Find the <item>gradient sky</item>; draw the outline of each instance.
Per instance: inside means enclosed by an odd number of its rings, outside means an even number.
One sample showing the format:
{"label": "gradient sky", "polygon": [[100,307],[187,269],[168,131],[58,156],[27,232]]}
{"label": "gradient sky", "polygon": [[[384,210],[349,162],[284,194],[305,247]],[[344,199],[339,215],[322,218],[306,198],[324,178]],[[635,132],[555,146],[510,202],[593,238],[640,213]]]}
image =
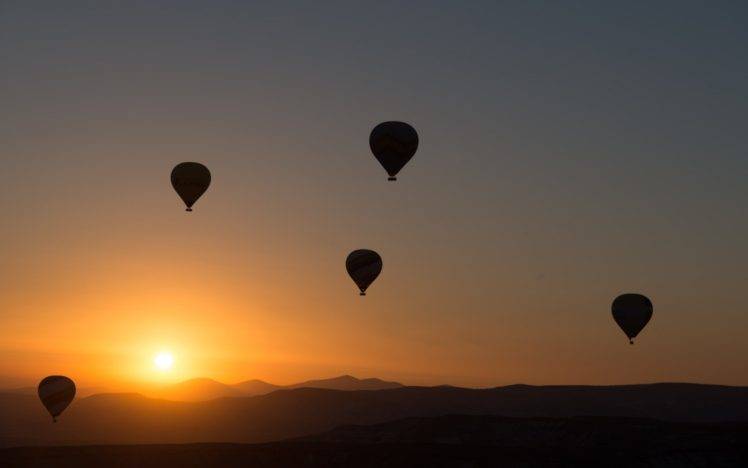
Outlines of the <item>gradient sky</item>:
{"label": "gradient sky", "polygon": [[[66,1],[1,0],[0,5],[0,214],[0,382],[27,383],[61,372],[88,386],[119,381],[172,381],[201,375],[231,382],[257,377],[277,383],[348,373],[425,384],[488,386],[515,383],[617,383],[687,381],[747,385],[748,327],[748,185],[748,4],[742,1],[598,2],[402,2]],[[394,184],[367,148],[370,129],[384,119],[409,121],[420,132],[420,148]],[[621,292],[646,293],[655,304],[655,316],[632,348],[611,318],[610,301]],[[212,169],[213,185],[188,215],[168,182],[172,166],[183,161],[200,161]],[[374,248],[384,257],[384,271],[365,299],[359,297],[343,266],[347,253],[355,248]],[[173,352],[177,366],[167,374],[154,371],[152,356],[161,349]]]}

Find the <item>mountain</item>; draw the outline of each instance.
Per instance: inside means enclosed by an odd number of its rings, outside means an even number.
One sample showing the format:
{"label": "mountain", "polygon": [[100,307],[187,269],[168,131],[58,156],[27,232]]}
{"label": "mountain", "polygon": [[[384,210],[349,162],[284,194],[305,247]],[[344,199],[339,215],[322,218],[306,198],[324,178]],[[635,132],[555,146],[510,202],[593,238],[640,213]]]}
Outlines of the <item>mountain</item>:
{"label": "mountain", "polygon": [[313,380],[286,386],[276,385],[259,380],[250,380],[231,385],[225,384],[208,378],[199,378],[143,391],[147,396],[177,401],[204,401],[219,398],[231,397],[264,395],[280,389],[315,388],[352,391],[357,390],[376,390],[402,387],[402,384],[395,382],[389,382],[374,378],[361,379],[348,375],[327,379]]}
{"label": "mountain", "polygon": [[748,421],[748,388],[689,384],[655,384],[605,387],[581,386],[513,386],[490,389],[468,389],[452,387],[405,387],[382,390],[345,391],[309,388],[285,389],[256,397],[224,398],[200,402],[181,402],[147,398],[137,394],[103,394],[75,400],[54,425],[34,395],[0,394],[0,446],[31,445],[181,443],[208,442],[254,443],[274,441],[328,431],[337,426],[378,424],[405,418],[419,418],[455,414],[535,418],[567,418],[581,416],[593,416],[617,418],[651,418],[665,421],[702,422]]}
{"label": "mountain", "polygon": [[613,418],[511,418],[492,416],[449,415],[427,418],[409,418],[370,426],[357,425],[343,426],[321,434],[267,444],[213,444],[88,446],[0,449],[0,458],[4,467],[97,467],[107,465],[167,468],[200,466],[327,467],[408,467],[499,466],[640,467],[705,466],[740,467],[748,465],[748,423],[675,423],[647,419]]}
{"label": "mountain", "polygon": [[250,396],[263,395],[275,391],[284,387],[265,382],[261,380],[254,379],[234,384],[232,387],[240,391],[244,396]]}
{"label": "mountain", "polygon": [[203,378],[197,378],[158,388],[149,392],[148,395],[159,398],[176,401],[198,401],[229,397],[237,397],[244,396],[244,393],[239,389],[211,379]]}
{"label": "mountain", "polygon": [[284,387],[289,389],[300,388],[316,388],[348,391],[363,390],[376,390],[389,389],[403,387],[401,383],[384,381],[376,378],[359,379],[349,375],[345,375],[334,378],[317,380],[311,380],[291,385]]}
{"label": "mountain", "polygon": [[[157,386],[149,386],[138,390],[148,397],[177,401],[204,401],[220,398],[253,396],[264,395],[280,389],[315,388],[352,391],[357,390],[377,390],[403,387],[401,383],[384,381],[376,378],[359,379],[348,374],[334,378],[314,380],[284,386],[272,384],[258,379],[244,381],[233,385],[225,384],[209,378],[197,378],[173,384]],[[0,392],[5,393],[36,395],[36,387],[20,387],[0,390]],[[92,387],[77,390],[77,397],[84,397],[111,391],[103,388]]]}

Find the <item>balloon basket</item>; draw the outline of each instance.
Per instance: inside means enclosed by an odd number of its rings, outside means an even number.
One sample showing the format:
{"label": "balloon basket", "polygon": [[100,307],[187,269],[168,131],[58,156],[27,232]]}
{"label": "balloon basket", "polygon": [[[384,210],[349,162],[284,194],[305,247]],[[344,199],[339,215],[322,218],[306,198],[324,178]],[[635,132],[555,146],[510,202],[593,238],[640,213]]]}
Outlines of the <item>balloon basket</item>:
{"label": "balloon basket", "polygon": [[396,177],[392,176],[391,175],[388,179],[388,181],[395,181],[397,180]]}
{"label": "balloon basket", "polygon": [[362,296],[366,296],[366,293],[364,292],[360,292],[359,295]]}
{"label": "balloon basket", "polygon": [[192,208],[188,208],[184,211],[191,212],[193,211]]}

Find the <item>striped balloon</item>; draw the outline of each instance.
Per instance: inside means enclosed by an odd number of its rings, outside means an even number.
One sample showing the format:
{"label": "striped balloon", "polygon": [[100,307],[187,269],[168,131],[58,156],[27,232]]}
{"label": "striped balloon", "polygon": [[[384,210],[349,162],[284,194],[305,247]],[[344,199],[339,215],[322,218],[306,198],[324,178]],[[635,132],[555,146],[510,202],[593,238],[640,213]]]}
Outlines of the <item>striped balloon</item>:
{"label": "striped balloon", "polygon": [[346,268],[350,276],[359,288],[362,296],[366,295],[365,291],[379,275],[382,269],[382,260],[378,253],[374,251],[365,249],[360,249],[352,252],[348,255],[346,262]]}
{"label": "striped balloon", "polygon": [[75,383],[70,378],[63,376],[48,376],[39,383],[38,390],[38,394],[41,401],[53,418],[56,423],[56,418],[67,408],[74,398],[76,391]]}

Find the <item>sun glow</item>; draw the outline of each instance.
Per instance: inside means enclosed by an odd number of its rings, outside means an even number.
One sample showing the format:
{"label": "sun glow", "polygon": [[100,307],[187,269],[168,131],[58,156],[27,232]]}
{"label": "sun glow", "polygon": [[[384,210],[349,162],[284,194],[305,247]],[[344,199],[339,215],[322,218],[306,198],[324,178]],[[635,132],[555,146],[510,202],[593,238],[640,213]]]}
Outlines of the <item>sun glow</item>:
{"label": "sun glow", "polygon": [[174,359],[171,353],[165,352],[161,352],[156,355],[154,359],[154,363],[156,367],[160,370],[168,370],[172,368],[174,363]]}

